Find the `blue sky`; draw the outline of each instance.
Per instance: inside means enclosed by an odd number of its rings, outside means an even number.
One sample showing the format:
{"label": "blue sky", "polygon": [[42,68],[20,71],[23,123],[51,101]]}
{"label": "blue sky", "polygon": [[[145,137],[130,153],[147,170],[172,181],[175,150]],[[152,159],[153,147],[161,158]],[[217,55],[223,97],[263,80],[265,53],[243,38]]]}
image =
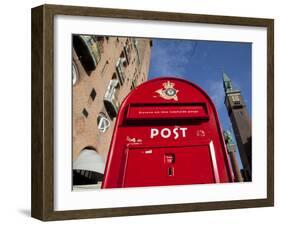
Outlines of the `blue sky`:
{"label": "blue sky", "polygon": [[153,43],[151,57],[149,74],[148,79],[163,76],[168,76],[179,77],[190,81],[198,85],[206,91],[212,99],[216,106],[220,119],[221,125],[224,130],[232,128],[224,103],[224,92],[222,78],[222,72],[224,71],[230,78],[235,89],[241,90],[241,92],[247,105],[247,109],[250,116],[252,111],[251,102],[251,78],[252,70],[251,63],[252,59],[251,50],[251,43],[232,42],[187,40],[161,39],[153,39]]}

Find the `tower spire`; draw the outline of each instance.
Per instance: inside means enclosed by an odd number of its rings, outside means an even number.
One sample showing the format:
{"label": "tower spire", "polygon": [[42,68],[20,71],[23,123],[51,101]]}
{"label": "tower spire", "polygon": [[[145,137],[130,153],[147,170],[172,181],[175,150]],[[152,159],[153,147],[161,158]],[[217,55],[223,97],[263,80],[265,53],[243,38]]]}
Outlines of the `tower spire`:
{"label": "tower spire", "polygon": [[225,93],[229,93],[229,92],[233,91],[232,82],[231,80],[225,72],[223,72],[223,79],[224,89]]}

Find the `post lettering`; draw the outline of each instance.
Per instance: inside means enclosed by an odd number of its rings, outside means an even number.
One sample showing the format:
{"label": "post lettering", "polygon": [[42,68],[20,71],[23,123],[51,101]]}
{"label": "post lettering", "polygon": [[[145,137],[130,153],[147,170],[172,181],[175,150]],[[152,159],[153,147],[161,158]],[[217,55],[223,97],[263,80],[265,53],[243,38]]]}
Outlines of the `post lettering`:
{"label": "post lettering", "polygon": [[177,139],[181,136],[182,137],[186,137],[187,135],[187,128],[182,128],[176,127],[172,129],[168,128],[162,128],[159,133],[159,129],[155,128],[151,128],[150,133],[150,138],[152,139],[160,135],[162,138],[166,139],[172,136],[173,134],[173,139]]}
{"label": "post lettering", "polygon": [[178,130],[178,128],[174,128],[173,130],[174,136],[175,134],[174,139],[178,139],[179,135]]}
{"label": "post lettering", "polygon": [[166,128],[165,128],[161,130],[161,137],[166,138],[170,137],[171,136],[171,132],[170,129]]}
{"label": "post lettering", "polygon": [[154,128],[152,128],[151,131],[150,138],[153,138],[159,134],[159,130]]}
{"label": "post lettering", "polygon": [[179,128],[182,132],[182,136],[185,137],[186,137],[186,134],[187,128]]}

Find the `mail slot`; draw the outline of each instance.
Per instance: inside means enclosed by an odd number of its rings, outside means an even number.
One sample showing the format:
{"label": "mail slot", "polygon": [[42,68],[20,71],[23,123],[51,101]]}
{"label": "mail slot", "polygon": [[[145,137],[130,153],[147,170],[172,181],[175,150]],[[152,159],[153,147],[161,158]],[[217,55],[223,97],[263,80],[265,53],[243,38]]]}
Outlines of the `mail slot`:
{"label": "mail slot", "polygon": [[126,97],[121,106],[118,114],[107,160],[102,188],[138,187],[218,183],[222,183],[233,182],[233,173],[227,153],[217,113],[214,105],[209,96],[198,86],[188,81],[181,79],[169,77],[163,77],[152,80],[146,82],[136,88]]}
{"label": "mail slot", "polygon": [[200,103],[196,104],[181,104],[183,105],[170,104],[154,105],[150,106],[144,105],[137,105],[135,104],[129,105],[127,113],[126,120],[147,120],[151,119],[155,120],[159,120],[164,119],[162,120],[173,119],[206,119],[208,118],[206,106],[207,105]]}

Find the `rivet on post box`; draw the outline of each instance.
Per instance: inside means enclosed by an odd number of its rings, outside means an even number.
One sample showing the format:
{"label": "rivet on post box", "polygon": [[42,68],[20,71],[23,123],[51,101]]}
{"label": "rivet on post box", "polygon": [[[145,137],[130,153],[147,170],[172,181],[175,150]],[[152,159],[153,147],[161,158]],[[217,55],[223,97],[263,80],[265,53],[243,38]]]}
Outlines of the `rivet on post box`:
{"label": "rivet on post box", "polygon": [[121,106],[118,114],[110,148],[107,160],[102,188],[140,187],[216,183],[222,183],[233,182],[233,172],[228,157],[217,113],[214,105],[210,98],[200,87],[186,80],[170,77],[163,77],[148,81],[142,84],[135,89],[126,97]]}

